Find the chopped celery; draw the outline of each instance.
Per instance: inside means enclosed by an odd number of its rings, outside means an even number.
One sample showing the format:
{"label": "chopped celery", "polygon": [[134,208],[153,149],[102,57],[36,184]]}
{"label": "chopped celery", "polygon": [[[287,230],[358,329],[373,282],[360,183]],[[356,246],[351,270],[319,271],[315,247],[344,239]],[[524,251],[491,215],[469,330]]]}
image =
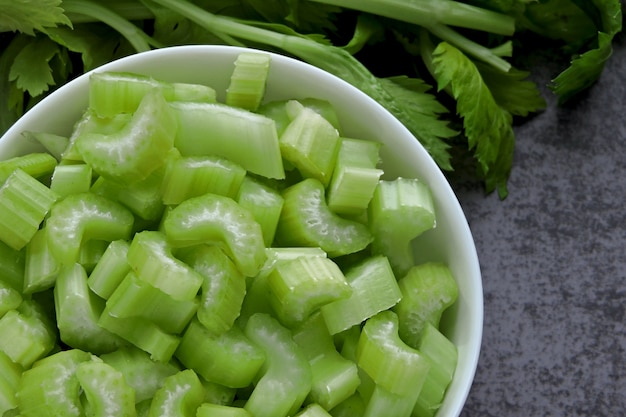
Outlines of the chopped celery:
{"label": "chopped celery", "polygon": [[57,261],[50,250],[45,227],[37,231],[25,248],[25,263],[23,285],[23,293],[30,294],[50,288],[55,284],[55,280],[61,269],[61,265]]}
{"label": "chopped celery", "polygon": [[0,318],[2,318],[8,311],[15,310],[21,303],[23,299],[21,293],[6,282],[0,278]]}
{"label": "chopped celery", "polygon": [[357,252],[367,247],[372,240],[372,236],[366,225],[343,218],[331,212],[326,204],[324,187],[317,179],[305,179],[295,184],[283,191],[284,204],[276,233],[276,241],[283,246],[308,246],[319,247],[333,257]]}
{"label": "chopped celery", "polygon": [[101,258],[106,250],[107,247],[110,242],[105,240],[92,240],[94,239],[85,241],[81,246],[77,263],[84,267],[84,268],[89,275]]}
{"label": "chopped celery", "polygon": [[135,218],[130,211],[121,205],[104,197],[91,193],[70,194],[52,206],[46,225],[49,248],[56,260],[63,266],[72,266],[79,258],[81,245],[84,241],[92,239],[110,241],[129,238]]}
{"label": "chopped celery", "polygon": [[135,400],[135,392],[133,388],[127,384],[123,374],[105,362],[99,361],[87,361],[79,364],[76,369],[76,376],[86,399],[84,406],[86,415],[96,417],[136,417]]}
{"label": "chopped celery", "polygon": [[240,206],[249,210],[262,229],[265,246],[268,247],[272,245],[284,200],[279,191],[247,175],[243,180],[240,186],[237,201]]}
{"label": "chopped celery", "polygon": [[209,403],[203,403],[197,410],[196,417],[253,417],[248,411],[243,408]]}
{"label": "chopped celery", "polygon": [[24,137],[41,144],[57,161],[61,161],[63,153],[69,144],[69,137],[58,135],[53,133],[43,132],[26,131],[22,133]]}
{"label": "chopped celery", "polygon": [[89,191],[92,179],[92,168],[86,164],[74,164],[70,165],[59,165],[55,168],[51,178],[50,189],[56,193],[60,197],[64,197],[70,194],[80,193]]}
{"label": "chopped celery", "polygon": [[285,177],[278,138],[273,120],[262,115],[218,103],[189,103],[177,102],[170,105],[177,117],[179,126],[174,144],[180,150],[181,154],[186,156],[197,155],[214,155],[224,157],[240,165],[248,171],[265,177],[281,179]]}
{"label": "chopped celery", "polygon": [[57,164],[57,160],[51,155],[47,153],[30,153],[28,154],[14,157],[6,160],[0,161],[0,185],[5,182],[16,169],[20,169],[33,178],[38,178],[52,174]]}
{"label": "chopped celery", "polygon": [[25,269],[25,250],[18,250],[13,248],[6,244],[0,239],[0,276],[2,280],[15,289],[21,292],[23,290],[23,286]]}
{"label": "chopped celery", "polygon": [[91,290],[103,299],[108,299],[126,275],[131,269],[127,259],[127,255],[130,244],[125,240],[120,240],[111,241],[102,256],[90,274],[87,282]]}
{"label": "chopped celery", "polygon": [[204,403],[210,403],[216,405],[229,406],[233,405],[234,400],[237,393],[237,389],[235,388],[227,387],[221,384],[216,383],[208,381],[200,376],[200,379],[204,388]]}
{"label": "chopped celery", "polygon": [[419,387],[415,388],[404,395],[397,394],[379,385],[375,385],[366,405],[364,410],[363,417],[384,417],[388,416],[401,417],[411,417],[412,412],[417,398],[420,392]]}
{"label": "chopped celery", "polygon": [[203,387],[201,381],[192,369],[186,369],[166,378],[162,387],[155,393],[150,406],[148,417],[195,417],[197,408],[202,404],[204,397]]}
{"label": "chopped celery", "polygon": [[202,84],[180,83],[172,83],[173,89],[173,96],[171,101],[196,102],[202,102],[213,103],[217,101],[216,92],[212,87]]}
{"label": "chopped celery", "polygon": [[331,417],[352,417],[363,416],[365,409],[365,403],[362,397],[357,393],[350,397],[339,404],[330,411]]}
{"label": "chopped celery", "polygon": [[22,170],[17,167],[0,187],[0,211],[2,215],[0,219],[0,240],[14,249],[20,249],[26,246],[38,229],[57,197],[50,189]]}
{"label": "chopped celery", "polygon": [[196,245],[201,243],[218,244],[233,261],[239,270],[246,276],[253,276],[257,274],[266,258],[265,249],[261,227],[254,219],[251,213],[246,209],[240,206],[232,199],[214,194],[207,194],[189,199],[172,209],[163,223],[163,229],[172,245],[180,247]]}
{"label": "chopped celery", "polygon": [[305,407],[298,413],[293,417],[331,417],[328,411],[320,405],[315,403],[311,403]]}
{"label": "chopped celery", "polygon": [[[257,112],[271,118],[275,121],[278,134],[280,137],[289,123],[290,123],[294,116],[293,111],[288,111],[288,103],[292,100],[277,100],[264,103],[258,108]],[[312,97],[297,99],[298,103],[313,110],[318,113],[332,125],[335,129],[340,130],[340,123],[335,109],[331,103],[326,100]],[[293,105],[289,103],[289,108]]]}
{"label": "chopped celery", "polygon": [[429,262],[412,267],[405,276],[399,279],[398,284],[402,293],[402,299],[393,309],[398,316],[400,322],[399,333],[401,338],[410,346],[414,347],[418,345],[421,334],[427,323],[429,323],[438,328],[442,313],[458,299],[458,286],[449,268],[443,263]]}
{"label": "chopped celery", "polygon": [[243,52],[238,55],[234,63],[234,67],[226,93],[226,104],[231,106],[238,107],[253,111],[257,110],[264,96],[267,78],[270,66],[271,58],[270,54],[255,52]]}
{"label": "chopped celery", "polygon": [[15,409],[18,405],[16,394],[21,377],[24,369],[19,365],[13,362],[4,352],[0,351],[0,368],[2,371],[0,374],[0,415],[2,415],[9,410]]}

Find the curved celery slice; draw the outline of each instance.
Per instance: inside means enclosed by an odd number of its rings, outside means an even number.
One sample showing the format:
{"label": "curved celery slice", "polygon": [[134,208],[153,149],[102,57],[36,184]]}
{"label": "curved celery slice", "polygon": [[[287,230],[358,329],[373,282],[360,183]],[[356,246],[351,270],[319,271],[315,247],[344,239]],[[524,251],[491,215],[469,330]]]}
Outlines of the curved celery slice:
{"label": "curved celery slice", "polygon": [[170,104],[178,120],[179,128],[176,135],[175,145],[180,151],[182,155],[215,155],[224,157],[240,165],[248,171],[269,178],[283,179],[285,175],[276,128],[273,120],[262,115],[218,103],[205,103],[175,102]]}
{"label": "curved celery slice", "polygon": [[299,410],[311,388],[311,379],[312,375],[309,363],[299,346],[294,342],[290,332],[275,319],[266,314],[259,313],[252,316],[248,319],[244,331],[247,337],[259,346],[265,353],[266,359],[260,374],[260,379],[256,382],[253,391],[243,407],[255,417],[284,417],[294,414]]}
{"label": "curved celery slice", "polygon": [[249,210],[262,229],[265,246],[268,247],[272,245],[284,200],[279,191],[251,177],[247,176],[242,181],[237,198],[239,205]]}
{"label": "curved celery slice", "polygon": [[188,199],[170,211],[163,223],[163,229],[173,246],[184,247],[203,243],[219,245],[233,261],[239,270],[246,276],[253,276],[257,274],[266,259],[265,249],[261,227],[254,219],[251,213],[239,205],[232,199],[214,194],[205,195]]}
{"label": "curved celery slice", "polygon": [[155,394],[149,410],[148,417],[195,417],[197,408],[202,404],[204,397],[203,387],[198,377],[194,371],[190,369],[186,369],[166,378],[163,385]]}
{"label": "curved celery slice", "polygon": [[53,205],[46,223],[48,242],[49,247],[53,255],[62,266],[69,266],[78,261],[81,245],[84,241],[92,239],[110,241],[129,238],[134,221],[132,213],[123,206],[104,197],[91,193],[71,194]]}
{"label": "curved celery slice", "polygon": [[257,52],[243,52],[238,55],[234,63],[234,67],[226,93],[226,104],[236,107],[240,107],[252,111],[256,111],[264,97],[267,79],[270,67],[271,58],[270,54]]}
{"label": "curved celery slice", "polygon": [[373,238],[368,228],[364,225],[355,221],[345,219],[330,211],[325,200],[325,191],[323,185],[317,180],[310,178],[301,181],[283,191],[284,203],[276,234],[276,241],[283,246],[318,246],[332,257],[344,255],[360,251],[369,245]]}
{"label": "curved celery slice", "polygon": [[135,394],[134,389],[127,384],[122,373],[106,363],[99,361],[90,361],[80,363],[76,370],[76,376],[86,398],[85,411],[87,415],[95,417],[136,417],[135,402]]}
{"label": "curved celery slice", "polygon": [[0,161],[0,185],[5,182],[10,175],[18,168],[34,178],[37,178],[52,174],[57,164],[57,160],[51,155],[47,153],[29,153],[27,154]]}
{"label": "curved celery slice", "polygon": [[119,130],[110,134],[94,133],[85,133],[78,136],[75,141],[75,145],[85,162],[92,166],[95,172],[104,177],[122,184],[131,184],[145,179],[154,171],[165,164],[166,159],[173,146],[177,127],[176,117],[161,94],[157,93],[148,93],[142,100],[137,110],[132,116],[129,122]]}

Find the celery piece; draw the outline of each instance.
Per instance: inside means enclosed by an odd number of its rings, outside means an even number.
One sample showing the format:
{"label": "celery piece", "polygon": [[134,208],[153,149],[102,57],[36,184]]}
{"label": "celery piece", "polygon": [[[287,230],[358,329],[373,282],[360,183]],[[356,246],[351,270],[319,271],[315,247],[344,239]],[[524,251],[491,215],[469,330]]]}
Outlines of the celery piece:
{"label": "celery piece", "polygon": [[420,391],[418,387],[404,395],[397,394],[379,385],[374,386],[373,391],[367,403],[362,417],[383,417],[387,416],[402,417],[410,417]]}
{"label": "celery piece", "polygon": [[251,316],[247,321],[244,331],[247,337],[255,343],[265,352],[266,358],[262,368],[259,372],[260,376],[244,406],[246,410],[256,417],[283,417],[294,414],[300,409],[310,390],[312,374],[309,363],[301,349],[293,340],[290,332],[275,319],[267,314],[258,313]]}
{"label": "celery piece", "polygon": [[339,151],[340,139],[338,131],[325,119],[318,113],[292,100],[299,109],[297,115],[287,126],[279,139],[280,147],[283,157],[294,165],[304,177],[318,179],[325,187],[329,184]]}
{"label": "celery piece", "polygon": [[309,404],[300,411],[293,417],[331,417],[331,415],[325,408],[320,405],[315,403]]}
{"label": "celery piece", "polygon": [[345,277],[352,289],[352,293],[348,298],[330,303],[321,308],[322,313],[331,334],[336,334],[362,322],[380,312],[388,309],[397,304],[402,295],[388,260],[383,256],[372,256],[345,271]]}
{"label": "celery piece", "polygon": [[36,232],[56,199],[56,195],[47,187],[19,168],[16,168],[0,187],[0,211],[2,215],[0,219],[0,240],[14,249],[22,249],[30,240]]}
{"label": "celery piece", "polygon": [[388,256],[395,273],[399,276],[403,276],[414,263],[411,241],[424,232],[436,226],[436,220],[434,203],[430,188],[424,183],[418,179],[399,178],[389,181],[383,180],[379,182],[368,209],[368,216],[370,227],[374,236],[372,244],[372,253]]}
{"label": "celery piece", "polygon": [[182,332],[198,309],[198,301],[194,298],[190,300],[183,300],[175,299],[147,282],[138,278],[136,274],[130,271],[106,302],[108,314],[118,318],[140,317],[152,322],[167,333],[178,334]]}
{"label": "celery piece", "polygon": [[204,402],[213,404],[218,405],[228,406],[233,405],[234,400],[237,393],[237,389],[235,388],[227,387],[221,384],[209,381],[201,377],[200,377],[204,390]]}
{"label": "celery piece", "polygon": [[457,363],[458,353],[456,346],[432,324],[427,323],[419,342],[417,348],[431,363],[430,369],[427,375],[426,380],[413,410],[412,415],[418,417],[431,417],[435,415],[443,400],[446,391],[453,378]]}
{"label": "celery piece", "polygon": [[300,347],[309,361],[312,373],[312,386],[307,401],[318,404],[326,410],[330,410],[354,394],[360,382],[356,363],[342,356],[335,348],[332,337],[329,333],[321,313],[317,312],[299,326],[293,330],[293,339]]}
{"label": "celery piece", "polygon": [[338,351],[342,356],[351,361],[356,362],[356,350],[358,345],[358,341],[360,337],[361,328],[360,323],[359,325],[355,325],[341,332],[334,335],[333,340]]}
{"label": "celery piece", "polygon": [[87,275],[82,265],[76,264],[74,266],[63,269],[57,278],[54,293],[56,316],[61,341],[70,346],[97,354],[109,352],[124,344],[122,339],[99,326],[97,322],[104,309],[104,301],[91,292],[87,284]]}
{"label": "celery piece", "polygon": [[94,239],[86,241],[81,245],[78,258],[77,263],[84,267],[87,273],[90,274],[105,252],[107,247],[110,242],[105,240],[92,240]]}
{"label": "celery piece", "polygon": [[264,97],[267,79],[270,68],[271,57],[268,53],[254,52],[243,52],[238,55],[234,63],[234,68],[226,92],[226,104],[231,106],[243,108],[252,111],[256,111]]}
{"label": "celery piece", "polygon": [[84,417],[83,407],[80,400],[80,385],[76,375],[76,371],[79,365],[92,359],[91,354],[78,349],[72,349],[55,353],[39,361],[23,373],[17,392],[18,405],[22,417],[54,417],[58,416],[71,417]]}
{"label": "celery piece", "polygon": [[165,163],[168,153],[172,149],[177,128],[177,121],[175,116],[161,94],[155,93],[149,93],[144,96],[137,110],[127,124],[117,131],[109,134],[97,133],[86,133],[79,135],[76,139],[75,144],[82,157],[99,175],[122,184],[130,184],[143,180]]}
{"label": "celery piece", "polygon": [[123,374],[105,362],[99,361],[87,361],[79,364],[76,370],[76,376],[86,399],[84,406],[86,415],[96,417],[136,417],[135,402],[135,393],[133,388],[127,384]]}
{"label": "celery piece", "polygon": [[188,368],[192,369],[208,381],[232,388],[240,388],[248,386],[254,379],[265,360],[265,353],[247,338],[240,328],[235,326],[218,336],[214,335],[200,323],[197,319],[193,319],[184,333],[180,344],[175,354],[176,358]]}
{"label": "celery piece", "polygon": [[8,312],[16,309],[21,304],[22,300],[22,296],[18,290],[14,288],[6,282],[0,278],[0,319]]}
{"label": "celery piece", "polygon": [[403,297],[398,304],[392,308],[398,316],[400,323],[399,335],[410,346],[414,347],[418,345],[421,334],[427,323],[429,323],[438,328],[442,313],[458,299],[458,286],[449,268],[445,264],[436,262],[427,262],[411,268],[406,275],[397,281]]}
{"label": "celery piece", "polygon": [[13,362],[4,352],[0,351],[0,368],[3,372],[0,372],[0,415],[2,415],[9,410],[15,409],[18,405],[16,393],[23,370],[21,366]]}
{"label": "celery piece", "polygon": [[225,158],[214,156],[189,156],[174,159],[168,164],[165,176],[163,180],[163,203],[170,205],[176,205],[192,197],[196,197],[208,193],[217,194],[232,198],[236,197],[246,172],[242,166]]}
{"label": "celery piece", "polygon": [[416,350],[405,344],[398,335],[398,316],[391,311],[387,310],[368,319],[363,327],[356,352],[358,366],[370,376],[376,384],[394,394],[402,396],[411,394],[420,391],[426,378],[427,373],[430,368],[430,362]]}
{"label": "celery piece", "polygon": [[280,321],[286,326],[291,327],[303,321],[322,306],[334,301],[346,298],[351,294],[352,290],[338,266],[330,258],[315,256],[305,256],[281,262],[276,265],[268,277],[268,287],[270,291],[270,302]]}
{"label": "celery piece", "polygon": [[130,270],[132,270],[127,260],[127,255],[130,243],[122,239],[110,242],[99,261],[95,266],[88,278],[87,282],[91,290],[103,299],[108,299]]}
{"label": "celery piece", "polygon": [[24,368],[28,368],[37,360],[43,357],[52,351],[56,338],[52,324],[47,322],[38,312],[32,313],[20,310],[27,303],[24,299],[19,309],[7,311],[0,320],[0,351],[4,352],[12,361],[20,365]]}
{"label": "celery piece", "polygon": [[242,182],[236,199],[239,205],[249,210],[255,219],[260,224],[263,234],[263,239],[266,247],[271,246],[274,238],[281,211],[283,206],[284,200],[280,193],[275,189],[247,175]]}
{"label": "celery piece", "polygon": [[57,164],[57,160],[51,155],[47,153],[29,153],[27,154],[0,161],[0,185],[6,181],[16,168],[21,170],[33,178],[38,178],[52,174]]}
{"label": "celery piece", "polygon": [[165,378],[174,374],[182,369],[172,361],[164,363],[158,362],[151,359],[148,353],[131,345],[123,346],[112,352],[100,355],[100,357],[103,361],[119,371],[123,374],[127,384],[135,390],[135,402],[138,403],[151,399],[159,388],[163,386]]}
{"label": "celery piece", "polygon": [[156,392],[151,404],[148,417],[195,417],[197,408],[202,404],[204,397],[203,387],[196,373],[190,369],[186,369],[166,378],[162,387]]}
{"label": "celery piece", "polygon": [[197,410],[196,417],[253,417],[248,411],[243,408],[209,403],[203,403]]}
{"label": "celery piece", "polygon": [[365,409],[365,403],[362,397],[357,393],[356,393],[345,400],[332,409],[329,413],[334,417],[350,417],[363,416]]}
{"label": "celery piece", "polygon": [[205,103],[178,102],[170,104],[178,120],[179,128],[177,132],[174,144],[184,156],[201,155],[215,155],[224,157],[242,166],[247,171],[269,178],[281,179],[285,177],[280,147],[274,121],[265,116],[241,109],[218,103]]}
{"label": "celery piece", "polygon": [[[189,83],[179,83],[175,82],[171,84],[173,88],[173,95],[170,101],[197,102],[202,102],[213,103],[217,102],[217,95],[216,90],[209,86],[201,84]],[[166,99],[170,99],[167,96]]]}
{"label": "celery piece", "polygon": [[213,194],[205,195],[188,199],[172,209],[163,223],[163,228],[168,239],[174,246],[182,247],[205,243],[219,245],[232,260],[240,271],[246,276],[253,276],[257,274],[266,258],[265,249],[261,227],[254,219],[250,211],[242,207],[230,198]]}
{"label": "celery piece", "polygon": [[232,327],[240,312],[243,301],[246,294],[246,279],[224,252],[216,246],[198,245],[180,258],[203,277],[199,306],[197,310],[198,320],[210,331],[216,335],[223,333]]}
{"label": "celery piece", "polygon": [[61,161],[62,155],[69,143],[69,138],[65,136],[59,135],[53,133],[47,132],[23,131],[22,134],[28,140],[36,142],[43,146],[47,152],[54,157],[57,161]]}
{"label": "celery piece", "polygon": [[70,266],[79,260],[81,244],[90,239],[111,241],[121,239],[129,239],[134,221],[132,213],[120,204],[92,193],[81,193],[69,195],[52,206],[46,225],[49,248],[56,260],[63,266]]}
{"label": "celery piece", "polygon": [[30,294],[52,288],[55,282],[57,276],[61,270],[61,266],[52,253],[50,249],[45,227],[37,231],[25,248],[25,263],[23,285],[23,293]]}
{"label": "celery piece", "polygon": [[326,204],[324,186],[316,179],[305,179],[283,190],[284,203],[283,208],[276,232],[276,240],[280,246],[312,246],[319,247],[331,257],[344,255],[360,251],[369,245],[373,238],[367,227],[361,223],[343,218],[332,212]]}
{"label": "celery piece", "polygon": [[88,192],[91,186],[92,176],[92,169],[89,165],[83,164],[73,164],[71,165],[57,165],[52,174],[50,185],[50,189],[56,193],[60,197],[64,197],[70,194]]}
{"label": "celery piece", "polygon": [[18,250],[13,248],[6,244],[0,239],[0,278],[9,285],[20,292],[22,292],[23,288],[25,268],[25,250]]}
{"label": "celery piece", "polygon": [[[290,123],[294,116],[293,111],[287,111],[287,104],[292,100],[278,100],[262,103],[256,111],[274,120],[276,124],[277,132],[280,137],[289,123]],[[331,124],[336,129],[340,131],[340,124],[338,116],[334,107],[329,101],[313,97],[306,97],[297,99],[298,103],[313,110],[319,114]]]}
{"label": "celery piece", "polygon": [[159,289],[176,300],[194,300],[203,282],[203,277],[186,264],[173,256],[171,247],[163,232],[146,230],[135,234],[128,250],[127,258],[130,265],[140,279]]}

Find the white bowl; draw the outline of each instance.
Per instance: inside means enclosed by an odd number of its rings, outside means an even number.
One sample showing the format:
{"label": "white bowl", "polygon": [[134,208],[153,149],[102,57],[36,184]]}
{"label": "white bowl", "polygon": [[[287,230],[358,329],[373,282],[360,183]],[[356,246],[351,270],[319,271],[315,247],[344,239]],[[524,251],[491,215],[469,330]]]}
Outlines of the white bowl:
{"label": "white bowl", "polygon": [[[419,261],[441,261],[447,263],[458,282],[459,290],[459,301],[447,312],[442,322],[442,330],[458,347],[458,367],[437,417],[457,417],[462,410],[473,381],[481,346],[483,319],[483,299],[481,275],[475,246],[467,221],[456,197],[444,176],[427,152],[404,126],[379,104],[356,88],[334,76],[308,64],[281,55],[273,54],[267,90],[267,99],[280,99],[314,97],[328,100],[336,107],[345,136],[376,140],[385,144],[381,152],[386,176],[418,177],[432,188],[437,212],[437,227],[423,235],[416,243],[416,256]],[[94,71],[127,71],[145,74],[168,81],[206,83],[218,90],[218,98],[223,99],[235,58],[245,49],[225,46],[198,45],[159,49],[126,57],[99,67]],[[88,72],[56,90],[30,110],[0,138],[0,160],[38,149],[36,144],[28,141],[20,133],[26,130],[48,132],[67,135],[88,104]]]}

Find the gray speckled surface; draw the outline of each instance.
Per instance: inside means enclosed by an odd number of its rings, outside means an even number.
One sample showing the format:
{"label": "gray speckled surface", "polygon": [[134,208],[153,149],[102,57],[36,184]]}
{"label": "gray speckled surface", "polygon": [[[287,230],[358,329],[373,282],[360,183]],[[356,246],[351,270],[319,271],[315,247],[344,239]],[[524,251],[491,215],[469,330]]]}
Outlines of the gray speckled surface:
{"label": "gray speckled surface", "polygon": [[[516,129],[517,146],[514,166],[509,183],[510,196],[501,202],[495,194],[486,196],[479,187],[456,184],[455,188],[475,238],[483,275],[485,313],[483,343],[477,371],[462,417],[516,416],[622,416],[626,414],[626,196],[626,42],[622,33],[616,40],[614,53],[598,83],[585,95],[567,107],[558,107],[549,95],[549,109]],[[538,79],[548,81],[550,72],[548,68]]]}

